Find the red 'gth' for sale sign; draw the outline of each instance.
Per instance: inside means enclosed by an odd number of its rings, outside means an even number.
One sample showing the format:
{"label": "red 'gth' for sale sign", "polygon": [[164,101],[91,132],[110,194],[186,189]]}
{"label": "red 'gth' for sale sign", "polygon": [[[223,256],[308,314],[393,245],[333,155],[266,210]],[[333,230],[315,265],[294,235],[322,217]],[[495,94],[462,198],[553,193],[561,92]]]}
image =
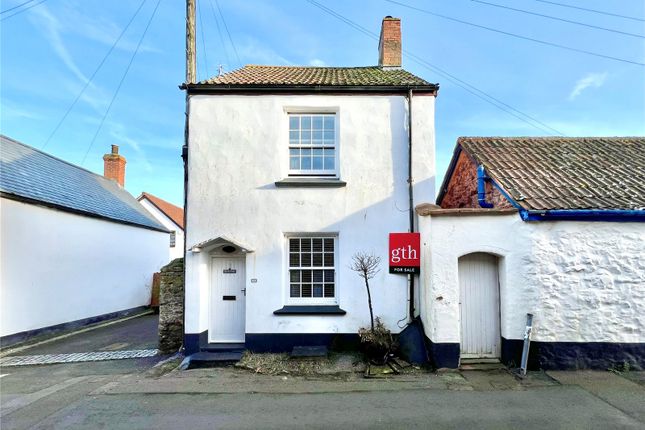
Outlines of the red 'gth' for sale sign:
{"label": "red 'gth' for sale sign", "polygon": [[395,273],[408,274],[412,273],[416,274],[420,272],[420,233],[389,233],[389,273]]}

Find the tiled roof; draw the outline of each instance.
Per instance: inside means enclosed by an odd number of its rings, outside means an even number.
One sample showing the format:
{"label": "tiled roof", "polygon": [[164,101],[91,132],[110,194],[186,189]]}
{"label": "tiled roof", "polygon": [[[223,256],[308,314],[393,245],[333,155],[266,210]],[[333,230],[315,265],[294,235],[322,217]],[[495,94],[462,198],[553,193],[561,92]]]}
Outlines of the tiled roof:
{"label": "tiled roof", "polygon": [[144,192],[136,199],[140,201],[144,198],[148,200],[158,209],[162,212],[169,218],[177,225],[183,229],[184,227],[184,212],[183,208],[174,205],[160,198],[149,193]]}
{"label": "tiled roof", "polygon": [[8,197],[13,196],[43,203],[63,210],[68,209],[76,213],[105,218],[120,222],[163,231],[168,231],[154,219],[137,200],[114,181],[54,157],[7,137],[0,135],[0,191]]}
{"label": "tiled roof", "polygon": [[402,69],[395,68],[389,69],[376,66],[368,67],[315,67],[246,65],[242,68],[199,82],[196,86],[331,86],[336,87],[353,86],[436,86]]}
{"label": "tiled roof", "polygon": [[530,210],[573,209],[636,209],[645,210],[645,137],[463,137],[458,139],[458,145],[474,158],[478,164],[483,164],[490,177],[524,208]]}

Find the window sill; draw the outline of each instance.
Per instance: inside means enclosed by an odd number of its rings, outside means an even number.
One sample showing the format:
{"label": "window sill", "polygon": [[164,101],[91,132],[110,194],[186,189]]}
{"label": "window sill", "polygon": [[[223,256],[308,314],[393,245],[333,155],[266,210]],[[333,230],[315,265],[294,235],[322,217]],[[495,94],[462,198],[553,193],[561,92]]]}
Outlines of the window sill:
{"label": "window sill", "polygon": [[305,187],[326,188],[345,187],[347,183],[336,178],[317,178],[295,177],[289,177],[275,182],[275,187]]}
{"label": "window sill", "polygon": [[295,306],[286,306],[273,312],[276,315],[345,315],[346,311],[340,309],[338,305],[299,305]]}

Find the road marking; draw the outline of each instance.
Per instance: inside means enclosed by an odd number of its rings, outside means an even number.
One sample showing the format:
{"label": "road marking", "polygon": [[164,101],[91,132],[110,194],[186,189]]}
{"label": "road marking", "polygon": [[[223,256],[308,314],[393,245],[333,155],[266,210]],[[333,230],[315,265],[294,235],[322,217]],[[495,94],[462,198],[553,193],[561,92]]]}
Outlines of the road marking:
{"label": "road marking", "polygon": [[27,356],[13,356],[0,358],[0,366],[6,366],[4,367],[15,366],[40,365],[47,364],[70,363],[100,361],[152,357],[158,354],[158,349],[146,349],[144,350],[108,351],[62,354],[31,355]]}
{"label": "road marking", "polygon": [[5,377],[3,376],[7,376],[10,374],[0,374],[0,378]]}
{"label": "road marking", "polygon": [[43,398],[81,382],[89,378],[88,376],[84,376],[80,377],[75,377],[63,382],[29,394],[19,397],[7,402],[3,403],[0,412],[0,416],[5,416],[17,410],[25,407]]}

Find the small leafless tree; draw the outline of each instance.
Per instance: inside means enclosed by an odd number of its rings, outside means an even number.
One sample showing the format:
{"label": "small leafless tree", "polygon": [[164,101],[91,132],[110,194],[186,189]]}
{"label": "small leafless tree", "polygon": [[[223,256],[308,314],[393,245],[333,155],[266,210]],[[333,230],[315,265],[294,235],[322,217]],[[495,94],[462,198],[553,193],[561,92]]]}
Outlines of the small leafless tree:
{"label": "small leafless tree", "polygon": [[364,280],[367,292],[371,323],[371,329],[374,333],[374,320],[369,281],[371,279],[380,271],[379,266],[381,259],[377,255],[362,252],[358,252],[352,256],[352,264],[350,265],[350,269],[358,273]]}

